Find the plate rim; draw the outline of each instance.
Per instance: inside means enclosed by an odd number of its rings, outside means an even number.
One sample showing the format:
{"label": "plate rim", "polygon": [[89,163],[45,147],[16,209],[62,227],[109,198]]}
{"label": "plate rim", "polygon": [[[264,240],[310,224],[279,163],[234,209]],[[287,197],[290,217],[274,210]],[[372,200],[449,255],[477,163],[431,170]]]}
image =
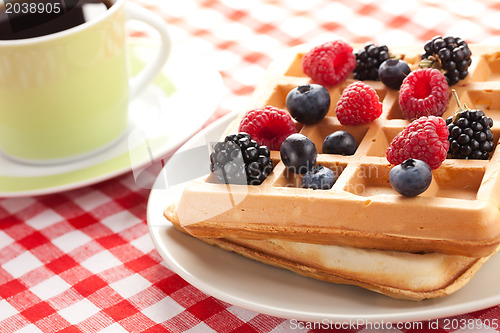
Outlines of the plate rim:
{"label": "plate rim", "polygon": [[[176,260],[174,255],[168,251],[168,245],[163,243],[160,233],[176,229],[169,222],[164,225],[158,225],[153,222],[159,215],[163,217],[162,213],[155,210],[161,196],[157,187],[153,187],[148,199],[147,210],[147,223],[150,234],[156,249],[169,268],[193,286],[206,294],[233,305],[259,313],[291,320],[320,322],[326,319],[343,323],[351,323],[362,317],[372,323],[380,322],[391,323],[423,321],[427,321],[466,314],[492,307],[500,304],[500,294],[460,303],[438,306],[423,307],[412,309],[411,307],[402,311],[388,314],[373,314],[369,315],[357,314],[311,313],[281,308],[281,309],[268,305],[245,301],[245,300],[206,283],[195,276],[185,267]],[[182,146],[179,150],[187,149],[195,141],[208,132],[214,131],[235,119],[238,113],[230,113],[215,121],[194,136]],[[401,304],[421,304],[428,301],[432,303],[439,299],[410,303],[404,300],[390,299]],[[223,251],[225,255],[239,256],[241,255],[213,247],[217,250]],[[258,264],[268,266],[273,269],[280,270],[280,268],[270,266],[256,261]],[[155,182],[161,182],[161,172]],[[163,205],[164,209],[172,202],[168,202]],[[345,286],[338,284],[332,284],[336,286]],[[209,247],[212,245],[204,244]],[[222,129],[219,134],[223,133]]]}

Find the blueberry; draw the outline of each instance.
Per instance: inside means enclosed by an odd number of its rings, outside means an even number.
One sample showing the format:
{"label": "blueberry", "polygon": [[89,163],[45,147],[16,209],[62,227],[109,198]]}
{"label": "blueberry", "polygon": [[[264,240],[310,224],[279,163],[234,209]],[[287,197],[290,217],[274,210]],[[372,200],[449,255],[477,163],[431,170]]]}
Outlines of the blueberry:
{"label": "blueberry", "polygon": [[337,178],[336,174],[330,169],[322,166],[320,163],[318,166],[309,171],[305,173],[302,179],[302,188],[307,188],[317,190],[317,189],[326,190],[331,189]]}
{"label": "blueberry", "polygon": [[281,158],[287,169],[297,174],[304,174],[315,166],[316,163],[317,151],[315,144],[303,134],[296,133],[287,137],[282,144],[280,151]]}
{"label": "blueberry", "polygon": [[379,68],[379,77],[382,82],[387,86],[398,91],[404,79],[410,72],[410,68],[407,63],[402,60],[396,59],[388,59],[381,64]]}
{"label": "blueberry", "polygon": [[352,155],[354,154],[357,148],[357,142],[355,138],[349,133],[345,131],[340,130],[332,133],[325,138],[322,146],[322,150],[324,154]]}
{"label": "blueberry", "polygon": [[430,186],[432,179],[432,173],[430,168],[424,161],[413,159],[407,159],[407,160],[391,169],[389,176],[390,183],[394,190],[403,195],[408,196],[415,196],[422,193]]}
{"label": "blueberry", "polygon": [[318,122],[325,117],[328,112],[331,103],[329,92],[323,86],[316,84],[308,84],[306,85],[302,85],[295,88],[289,92],[286,98],[286,106],[291,116],[297,121],[304,124],[313,124]]}

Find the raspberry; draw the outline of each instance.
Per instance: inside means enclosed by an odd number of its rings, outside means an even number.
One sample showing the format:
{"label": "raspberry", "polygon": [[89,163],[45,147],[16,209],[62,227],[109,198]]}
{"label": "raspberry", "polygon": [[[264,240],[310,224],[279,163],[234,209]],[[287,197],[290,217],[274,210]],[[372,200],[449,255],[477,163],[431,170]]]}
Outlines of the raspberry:
{"label": "raspberry", "polygon": [[283,141],[290,135],[296,132],[295,124],[289,113],[281,109],[271,106],[265,106],[267,107],[258,108],[248,111],[240,122],[239,127],[239,131],[248,133],[259,145],[268,147],[272,150],[279,150]]}
{"label": "raspberry", "polygon": [[336,107],[336,115],[342,125],[358,125],[370,122],[378,118],[382,112],[382,105],[376,92],[372,87],[360,81],[358,81],[349,85],[344,89]]}
{"label": "raspberry", "polygon": [[353,71],[356,65],[356,59],[351,46],[343,41],[338,40],[336,41],[331,41],[315,47],[303,56],[301,64],[304,73],[310,77],[315,82],[322,85],[331,86],[336,84],[346,79],[349,74]]}
{"label": "raspberry", "polygon": [[392,140],[386,152],[387,160],[394,165],[398,165],[411,158],[421,160],[427,163],[431,169],[437,169],[446,158],[449,146],[448,137],[448,128],[443,118],[434,116],[422,116],[411,123]]}
{"label": "raspberry", "polygon": [[439,70],[430,68],[420,68],[410,73],[404,80],[400,88],[399,103],[402,112],[405,117],[410,120],[418,118],[422,116],[441,116],[447,108],[449,97],[448,85],[445,76]]}

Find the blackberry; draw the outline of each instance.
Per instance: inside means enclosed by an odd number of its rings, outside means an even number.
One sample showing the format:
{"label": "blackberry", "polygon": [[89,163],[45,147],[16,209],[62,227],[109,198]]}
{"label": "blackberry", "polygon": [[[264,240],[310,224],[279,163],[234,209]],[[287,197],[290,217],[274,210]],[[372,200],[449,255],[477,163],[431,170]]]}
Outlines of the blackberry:
{"label": "blackberry", "polygon": [[[493,120],[485,115],[484,111],[478,110],[472,110],[460,107],[456,114],[447,118],[446,123],[448,127],[449,135],[449,144],[448,158],[463,159],[481,159],[485,160],[489,159],[490,153],[494,150],[493,135],[491,129],[493,125]],[[458,101],[455,90],[453,94]]]}
{"label": "blackberry", "polygon": [[378,70],[380,65],[386,60],[390,58],[388,47],[385,45],[376,46],[372,43],[367,43],[363,48],[359,50],[355,53],[356,61],[356,66],[353,72],[355,79],[360,80],[379,80]]}
{"label": "blackberry", "polygon": [[270,149],[265,146],[260,146],[256,141],[252,140],[249,134],[242,132],[236,134],[228,135],[223,142],[218,142],[213,146],[213,150],[210,156],[211,163],[210,168],[211,172],[219,179],[221,183],[229,184],[252,185],[260,185],[273,170],[273,163],[270,157]]}
{"label": "blackberry", "polygon": [[420,64],[421,67],[432,67],[437,68],[443,71],[450,86],[457,83],[468,75],[468,69],[472,61],[471,58],[471,52],[466,42],[459,37],[445,36],[446,37],[436,36],[424,44],[424,52],[422,55],[422,61]]}

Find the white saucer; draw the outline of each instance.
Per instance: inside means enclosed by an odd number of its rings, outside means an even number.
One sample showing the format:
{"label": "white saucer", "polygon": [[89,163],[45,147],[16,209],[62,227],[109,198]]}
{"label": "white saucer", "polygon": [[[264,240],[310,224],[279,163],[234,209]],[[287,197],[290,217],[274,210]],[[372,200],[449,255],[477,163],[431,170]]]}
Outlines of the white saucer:
{"label": "white saucer", "polygon": [[[136,177],[157,158],[164,156],[177,148],[199,130],[214,112],[220,101],[223,88],[221,76],[209,63],[193,56],[193,52],[184,52],[173,47],[171,56],[161,73],[149,87],[132,101],[129,109],[130,117],[130,125],[126,134],[110,147],[86,158],[70,162],[51,165],[27,165],[12,160],[0,154],[0,197],[32,196],[69,190],[103,181],[132,170]],[[141,39],[133,39],[129,42],[131,73],[137,72],[154,57],[156,45]]]}
{"label": "white saucer", "polygon": [[[189,140],[169,161],[159,175],[150,195],[147,210],[147,219],[150,233],[157,249],[170,268],[188,282],[205,293],[228,303],[258,312],[283,318],[327,323],[390,323],[408,321],[424,321],[471,312],[500,304],[500,284],[497,279],[500,274],[500,255],[496,255],[481,268],[467,285],[453,294],[442,298],[417,302],[397,300],[354,286],[332,284],[301,276],[284,269],[276,268],[206,244],[188,235],[181,233],[163,217],[163,211],[172,203],[177,201],[187,181],[201,176],[201,172],[209,173],[209,154],[206,143],[218,141],[224,130],[236,115],[228,115],[212,124]],[[197,166],[190,169],[185,166]]]}

